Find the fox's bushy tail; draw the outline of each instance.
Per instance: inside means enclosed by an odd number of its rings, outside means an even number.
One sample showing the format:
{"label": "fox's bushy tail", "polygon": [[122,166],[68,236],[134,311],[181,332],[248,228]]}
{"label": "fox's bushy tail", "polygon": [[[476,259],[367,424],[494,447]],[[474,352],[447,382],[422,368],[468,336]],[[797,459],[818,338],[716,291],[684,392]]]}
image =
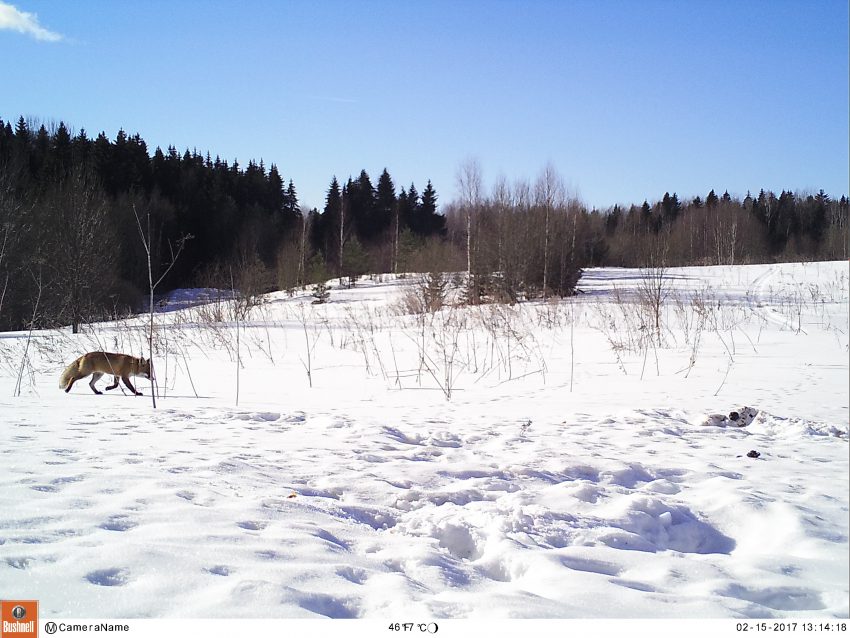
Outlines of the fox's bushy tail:
{"label": "fox's bushy tail", "polygon": [[59,387],[63,390],[67,388],[69,384],[74,378],[75,373],[78,368],[79,358],[72,363],[66,367],[63,371],[60,376],[59,383]]}

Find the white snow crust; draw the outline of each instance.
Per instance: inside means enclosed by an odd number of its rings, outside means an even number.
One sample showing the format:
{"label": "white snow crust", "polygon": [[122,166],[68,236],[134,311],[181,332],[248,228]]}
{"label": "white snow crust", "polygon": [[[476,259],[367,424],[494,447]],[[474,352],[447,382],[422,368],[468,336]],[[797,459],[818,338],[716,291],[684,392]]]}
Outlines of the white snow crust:
{"label": "white snow crust", "polygon": [[[55,387],[62,368],[86,351],[105,350],[145,356],[145,317],[90,325],[79,336],[64,330],[0,335],[0,591],[41,601],[43,616],[122,618],[148,617],[377,618],[409,614],[437,618],[695,618],[848,617],[848,266],[847,262],[667,269],[658,331],[638,301],[645,272],[611,268],[586,270],[574,299],[447,309],[422,318],[405,313],[402,301],[416,286],[417,276],[363,279],[351,290],[332,284],[330,304],[313,305],[309,291],[271,294],[237,324],[227,294],[215,303],[184,290],[158,309],[155,366],[160,395],[153,410],[148,380],[136,379],[142,398],[115,390],[96,397],[83,380],[67,395]],[[743,427],[711,419],[748,406],[758,413]]]}

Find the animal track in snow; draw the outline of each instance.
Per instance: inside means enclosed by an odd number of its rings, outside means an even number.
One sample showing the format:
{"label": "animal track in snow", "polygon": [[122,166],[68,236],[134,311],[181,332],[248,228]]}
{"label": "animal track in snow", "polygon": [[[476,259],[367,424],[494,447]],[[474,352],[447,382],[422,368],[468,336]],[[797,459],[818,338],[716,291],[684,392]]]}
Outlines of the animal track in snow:
{"label": "animal track in snow", "polygon": [[118,568],[111,568],[109,569],[96,570],[86,574],[85,579],[92,584],[105,587],[122,586],[129,582],[129,571]]}
{"label": "animal track in snow", "polygon": [[807,611],[824,609],[823,601],[818,593],[809,589],[793,587],[776,587],[756,588],[748,587],[737,584],[731,584],[716,593],[722,596],[726,596],[746,600],[768,608],[783,611]]}
{"label": "animal track in snow", "polygon": [[10,557],[5,559],[6,564],[15,569],[21,570],[25,570],[29,568],[32,563],[34,559],[29,557]]}
{"label": "animal track in snow", "polygon": [[335,548],[350,551],[351,547],[350,543],[340,539],[330,532],[321,528],[315,535],[317,537],[325,541]]}
{"label": "animal track in snow", "polygon": [[110,516],[109,519],[97,526],[103,529],[113,532],[125,532],[139,526],[137,522],[127,516],[121,514],[117,514],[114,516]]}
{"label": "animal track in snow", "polygon": [[300,592],[297,596],[298,604],[304,609],[319,615],[331,618],[346,618],[351,619],[359,617],[360,613],[359,607],[354,601],[321,593],[306,593]]}
{"label": "animal track in snow", "polygon": [[[40,492],[47,493],[54,493],[59,491],[59,487],[55,485],[47,484],[39,484],[35,485],[31,485],[30,489]],[[27,479],[20,482],[24,483],[29,483],[33,479]]]}
{"label": "animal track in snow", "polygon": [[348,517],[358,522],[369,526],[376,530],[388,529],[394,527],[397,523],[396,518],[391,514],[376,509],[353,505],[351,506],[344,506],[339,509]]}
{"label": "animal track in snow", "polygon": [[440,526],[435,534],[441,547],[447,549],[450,554],[456,558],[474,560],[482,556],[481,542],[473,533],[469,527],[449,522]]}
{"label": "animal track in snow", "polygon": [[382,428],[382,433],[392,439],[398,442],[410,445],[422,445],[422,438],[418,435],[412,437],[405,434],[397,428],[386,426]]}
{"label": "animal track in snow", "polygon": [[657,591],[656,588],[648,584],[636,581],[617,578],[612,578],[609,582],[616,585],[643,592],[653,592]]}
{"label": "animal track in snow", "polygon": [[593,559],[570,556],[563,556],[559,559],[563,565],[568,568],[577,571],[596,573],[611,576],[616,576],[620,574],[622,569],[616,565],[604,561]]}
{"label": "animal track in snow", "polygon": [[336,574],[352,583],[360,585],[364,584],[368,578],[368,574],[364,569],[348,566],[344,566],[336,569]]}

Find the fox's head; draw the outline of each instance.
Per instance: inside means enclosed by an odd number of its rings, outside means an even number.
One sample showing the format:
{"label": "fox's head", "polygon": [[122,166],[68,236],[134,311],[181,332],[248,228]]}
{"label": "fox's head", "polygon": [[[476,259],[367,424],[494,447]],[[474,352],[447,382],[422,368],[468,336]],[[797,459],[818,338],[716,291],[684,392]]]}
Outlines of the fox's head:
{"label": "fox's head", "polygon": [[138,376],[141,376],[147,379],[151,379],[151,368],[150,361],[140,357],[139,362],[139,369]]}

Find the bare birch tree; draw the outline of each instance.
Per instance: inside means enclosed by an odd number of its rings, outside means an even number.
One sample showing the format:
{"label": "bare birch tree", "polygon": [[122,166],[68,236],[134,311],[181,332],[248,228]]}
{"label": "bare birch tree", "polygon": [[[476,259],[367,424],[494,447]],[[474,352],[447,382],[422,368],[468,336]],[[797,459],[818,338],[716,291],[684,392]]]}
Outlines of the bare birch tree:
{"label": "bare birch tree", "polygon": [[459,168],[456,179],[466,222],[467,281],[469,289],[469,303],[477,303],[478,299],[477,284],[474,279],[473,260],[473,219],[481,203],[482,181],[481,170],[478,160],[474,158],[469,158]]}
{"label": "bare birch tree", "polygon": [[549,290],[549,252],[551,232],[551,218],[556,208],[563,205],[565,197],[565,187],[562,179],[550,161],[544,168],[535,185],[535,194],[536,204],[542,208],[544,213],[544,221],[543,238],[544,242],[543,259],[543,293],[544,299],[548,298]]}
{"label": "bare birch tree", "polygon": [[304,286],[306,282],[305,279],[306,252],[307,244],[307,239],[310,215],[306,208],[302,208],[302,225],[299,246],[299,257],[298,270],[296,278],[296,285],[300,286]]}
{"label": "bare birch tree", "polygon": [[147,270],[149,286],[149,324],[148,345],[151,376],[151,387],[152,407],[156,409],[155,375],[153,361],[154,311],[154,296],[156,287],[161,283],[175,264],[187,241],[191,239],[192,235],[183,235],[177,242],[176,247],[169,242],[170,260],[157,280],[154,282],[154,267],[152,261],[152,251],[151,240],[152,236],[150,206],[146,212],[146,232],[143,228],[141,220],[134,204],[132,208],[137,224],[138,231],[144,248],[147,260]]}
{"label": "bare birch tree", "polygon": [[347,192],[346,187],[343,187],[340,200],[339,242],[338,269],[338,276],[341,284],[342,282],[344,262],[345,226],[345,205],[347,197]]}
{"label": "bare birch tree", "polygon": [[54,260],[53,287],[61,292],[58,302],[61,306],[60,313],[70,318],[73,333],[78,333],[84,320],[90,317],[90,312],[97,303],[102,291],[110,288],[103,278],[111,278],[114,270],[115,252],[107,248],[115,239],[114,232],[107,218],[109,207],[105,196],[93,176],[82,170],[78,170],[64,179],[46,198],[43,205],[49,209],[49,224],[58,231],[52,234],[50,250],[62,256],[62,260]]}

